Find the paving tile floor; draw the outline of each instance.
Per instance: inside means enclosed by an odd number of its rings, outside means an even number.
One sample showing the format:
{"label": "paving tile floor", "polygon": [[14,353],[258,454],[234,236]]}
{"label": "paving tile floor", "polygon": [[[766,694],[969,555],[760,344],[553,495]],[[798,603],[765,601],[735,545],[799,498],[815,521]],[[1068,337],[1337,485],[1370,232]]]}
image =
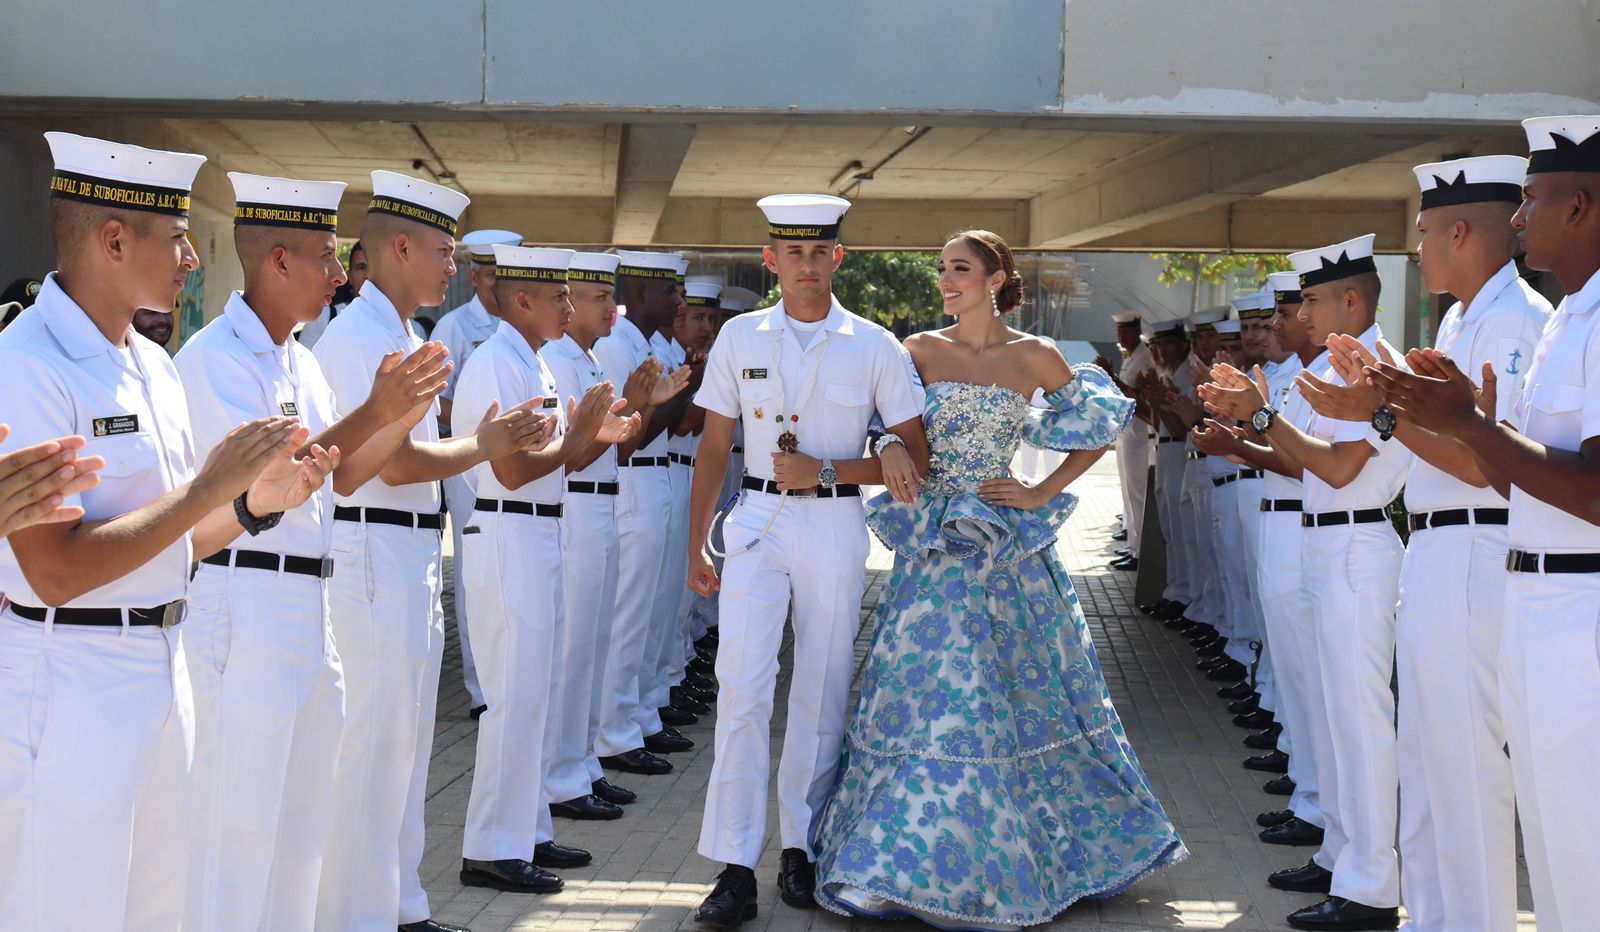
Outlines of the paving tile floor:
{"label": "paving tile floor", "polygon": [[[1073,486],[1082,501],[1062,532],[1058,551],[1072,577],[1114,701],[1153,786],[1192,852],[1189,859],[1150,876],[1114,898],[1078,903],[1046,928],[1085,932],[1128,932],[1140,929],[1281,930],[1287,914],[1317,898],[1273,890],[1263,880],[1271,871],[1304,863],[1311,849],[1271,847],[1256,840],[1253,816],[1284,801],[1259,792],[1263,776],[1241,768],[1244,732],[1234,726],[1183,641],[1133,608],[1133,575],[1106,569],[1121,503],[1114,457],[1108,455]],[[696,928],[691,914],[721,868],[695,853],[711,757],[711,720],[682,730],[699,745],[690,753],[673,755],[674,773],[660,777],[616,776],[616,782],[640,793],[623,819],[604,823],[557,820],[558,842],[588,848],[596,859],[589,868],[562,872],[567,888],[554,896],[523,896],[461,886],[457,880],[464,818],[473,767],[476,727],[470,718],[447,589],[447,625],[452,633],[445,656],[428,793],[428,848],[421,868],[436,917],[484,932],[511,930],[668,930]],[[750,930],[912,930],[915,924],[848,919],[818,910],[796,911],[778,902],[775,881],[778,855],[775,796],[769,844],[759,867],[759,919],[743,927]],[[889,573],[890,556],[875,544],[861,617],[869,619]],[[1519,857],[1520,932],[1534,929],[1525,866]],[[774,723],[775,736],[783,729],[788,668],[786,643]],[[858,661],[868,651],[872,626],[866,623],[857,644]],[[774,765],[781,741],[773,741]]]}

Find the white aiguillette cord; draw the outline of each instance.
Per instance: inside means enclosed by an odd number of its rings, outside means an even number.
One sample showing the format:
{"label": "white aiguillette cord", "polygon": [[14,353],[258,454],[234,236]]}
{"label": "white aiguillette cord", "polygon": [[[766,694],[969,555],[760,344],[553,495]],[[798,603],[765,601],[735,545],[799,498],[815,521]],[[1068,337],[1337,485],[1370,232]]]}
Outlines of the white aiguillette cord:
{"label": "white aiguillette cord", "polygon": [[[747,545],[727,551],[719,551],[713,542],[716,530],[722,525],[735,504],[739,501],[744,491],[742,487],[721,506],[713,517],[705,542],[705,548],[714,557],[723,559],[750,551],[756,547],[772,527],[790,495],[785,493],[761,530]],[[802,409],[814,391],[823,359],[829,346],[829,332],[823,328],[817,336],[823,343],[816,348],[811,364],[802,383],[799,395],[790,410],[795,413]],[[786,398],[781,373],[782,342],[785,328],[773,330],[769,346],[770,376],[775,384],[774,396],[782,402]]]}

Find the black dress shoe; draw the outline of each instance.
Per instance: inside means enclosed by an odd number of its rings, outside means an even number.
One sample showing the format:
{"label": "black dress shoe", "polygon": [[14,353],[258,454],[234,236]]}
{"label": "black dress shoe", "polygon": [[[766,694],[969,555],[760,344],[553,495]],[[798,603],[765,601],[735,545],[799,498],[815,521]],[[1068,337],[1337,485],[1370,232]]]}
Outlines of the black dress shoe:
{"label": "black dress shoe", "polygon": [[1244,699],[1256,695],[1255,691],[1246,680],[1238,683],[1217,689],[1216,694],[1219,698],[1234,700]]}
{"label": "black dress shoe", "polygon": [[673,753],[687,751],[694,747],[694,741],[680,735],[676,736],[668,734],[664,727],[663,731],[644,737],[644,749],[654,754]]}
{"label": "black dress shoe", "polygon": [[1174,601],[1169,600],[1162,603],[1158,603],[1151,615],[1159,620],[1166,621],[1182,617],[1187,605]]}
{"label": "black dress shoe", "polygon": [[664,724],[662,729],[657,733],[673,739],[690,740],[673,726]]}
{"label": "black dress shoe", "polygon": [[587,795],[570,800],[550,803],[551,816],[579,820],[596,821],[613,820],[622,817],[623,811],[620,805],[609,802],[592,795]]}
{"label": "black dress shoe", "polygon": [[694,675],[714,678],[715,674],[714,662],[702,659],[697,655],[695,659],[691,660],[686,666],[686,672]]}
{"label": "black dress shoe", "polygon": [[595,782],[591,786],[592,795],[607,802],[617,805],[627,805],[637,801],[637,794],[632,791],[614,784],[603,777]]}
{"label": "black dress shoe", "polygon": [[1282,775],[1266,782],[1262,788],[1265,794],[1278,796],[1292,796],[1296,788],[1296,782],[1286,775]]}
{"label": "black dress shoe", "polygon": [[1290,820],[1297,818],[1291,810],[1286,809],[1260,813],[1256,818],[1257,824],[1264,827],[1270,827],[1281,824]]}
{"label": "black dress shoe", "polygon": [[[669,706],[658,709],[658,715],[664,726],[689,726],[698,723],[698,717],[691,712]],[[648,740],[645,747],[649,747]]]}
{"label": "black dress shoe", "polygon": [[1205,657],[1217,657],[1222,656],[1226,646],[1227,639],[1218,637],[1202,643],[1196,647],[1196,652],[1198,656]]}
{"label": "black dress shoe", "polygon": [[1331,896],[1323,901],[1290,914],[1286,921],[1293,928],[1303,930],[1391,930],[1398,926],[1398,907],[1372,907],[1337,896]]}
{"label": "black dress shoe", "polygon": [[470,932],[469,928],[444,923],[430,918],[416,922],[401,924],[398,927],[399,932]]}
{"label": "black dress shoe", "polygon": [[[1212,668],[1206,673],[1206,677],[1209,681],[1218,682],[1229,682],[1237,680],[1248,675],[1249,671],[1244,665],[1228,658],[1228,662]],[[1241,726],[1245,727],[1265,727],[1263,726]]]}
{"label": "black dress shoe", "polygon": [[686,677],[685,681],[678,687],[684,697],[699,704],[706,709],[706,712],[696,714],[707,714],[711,711],[711,707],[716,701],[717,694],[715,688],[706,688]]}
{"label": "black dress shoe", "polygon": [[1246,714],[1233,716],[1232,723],[1239,727],[1249,729],[1263,729],[1274,723],[1275,719],[1273,713],[1259,708],[1254,711]]}
{"label": "black dress shoe", "polygon": [[512,859],[485,861],[464,858],[459,877],[461,884],[468,886],[485,887],[505,892],[547,894],[559,892],[563,887],[563,881],[557,876],[526,860]]}
{"label": "black dress shoe", "polygon": [[709,714],[711,710],[704,702],[689,696],[682,686],[669,689],[669,708],[696,716]]}
{"label": "black dress shoe", "polygon": [[1259,697],[1253,696],[1243,699],[1237,700],[1229,704],[1228,711],[1233,714],[1245,714],[1256,710],[1260,708],[1259,701]]}
{"label": "black dress shoe", "polygon": [[785,904],[798,909],[817,909],[815,897],[815,868],[802,849],[788,848],[781,851],[778,884],[781,898]]}
{"label": "black dress shoe", "polygon": [[1108,564],[1109,568],[1121,571],[1137,571],[1139,563],[1137,558],[1130,556],[1125,556],[1112,561]]}
{"label": "black dress shoe", "polygon": [[592,863],[592,855],[584,849],[560,845],[551,840],[535,845],[533,862],[536,866],[546,868],[574,868],[586,866]]}
{"label": "black dress shoe", "polygon": [[1171,630],[1177,631],[1185,636],[1198,624],[1184,617],[1180,616],[1179,617],[1167,619],[1161,619],[1163,626]]}
{"label": "black dress shoe", "polygon": [[1280,774],[1287,774],[1289,755],[1279,750],[1272,750],[1264,754],[1248,758],[1242,763],[1245,769],[1261,772]]}
{"label": "black dress shoe", "polygon": [[702,648],[696,647],[694,652],[695,654],[695,659],[714,666],[715,660],[715,656],[713,652]]}
{"label": "black dress shoe", "polygon": [[635,749],[621,754],[599,758],[600,763],[605,768],[643,775],[662,775],[672,771],[671,763],[642,749]]}
{"label": "black dress shoe", "polygon": [[1116,556],[1123,557],[1132,556],[1131,548],[1125,547],[1117,548],[1114,552]]}
{"label": "black dress shoe", "polygon": [[1324,829],[1296,817],[1257,833],[1260,840],[1269,844],[1289,846],[1320,846],[1324,838]]}
{"label": "black dress shoe", "polygon": [[469,717],[474,720],[479,720],[487,710],[487,704],[481,704],[471,708],[469,711]]}
{"label": "black dress shoe", "polygon": [[1195,668],[1204,672],[1208,672],[1222,668],[1232,660],[1225,656],[1216,656],[1208,657],[1202,656],[1195,664]]}
{"label": "black dress shoe", "polygon": [[1282,732],[1282,723],[1275,722],[1262,731],[1247,735],[1242,741],[1247,748],[1258,750],[1272,750],[1277,747],[1278,739]]}
{"label": "black dress shoe", "polygon": [[1111,540],[1119,542],[1126,541],[1128,538],[1128,532],[1126,529],[1122,529],[1111,536]]}
{"label": "black dress shoe", "polygon": [[1269,875],[1268,884],[1274,888],[1303,893],[1327,893],[1331,886],[1332,872],[1309,860],[1306,864],[1300,867],[1280,870]]}
{"label": "black dress shoe", "polygon": [[750,868],[737,865],[728,865],[719,876],[717,884],[696,910],[695,922],[719,928],[733,928],[756,918],[757,912],[755,875]]}
{"label": "black dress shoe", "polygon": [[1193,644],[1212,637],[1217,636],[1217,629],[1210,624],[1189,619],[1189,628],[1185,631],[1185,635]]}

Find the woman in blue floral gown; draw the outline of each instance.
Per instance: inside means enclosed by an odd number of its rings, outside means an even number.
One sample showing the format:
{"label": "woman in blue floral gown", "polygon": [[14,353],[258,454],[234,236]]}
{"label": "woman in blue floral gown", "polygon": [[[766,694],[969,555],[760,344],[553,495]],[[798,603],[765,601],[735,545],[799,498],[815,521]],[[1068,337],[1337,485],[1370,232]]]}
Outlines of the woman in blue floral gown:
{"label": "woman in blue floral gown", "polygon": [[[1130,418],[1133,405],[1098,367],[1069,368],[1053,345],[1005,328],[1000,313],[1021,301],[1020,286],[1008,248],[994,234],[970,231],[954,236],[941,257],[941,288],[958,325],[906,342],[928,386],[924,418],[933,457],[926,483],[909,506],[883,494],[868,504],[868,526],[897,556],[840,766],[836,791],[815,828],[817,900],[830,910],[850,914],[916,918],[947,929],[1008,929],[1046,922],[1080,899],[1113,896],[1147,873],[1188,854],[1150,787],[1113,708],[1072,584],[1051,547],[1077,499],[1063,488],[1095,461]],[[1033,488],[1008,477],[1009,463],[1022,442],[1070,454],[1060,468]],[[1034,389],[1050,389],[1043,409],[1029,403]]]}

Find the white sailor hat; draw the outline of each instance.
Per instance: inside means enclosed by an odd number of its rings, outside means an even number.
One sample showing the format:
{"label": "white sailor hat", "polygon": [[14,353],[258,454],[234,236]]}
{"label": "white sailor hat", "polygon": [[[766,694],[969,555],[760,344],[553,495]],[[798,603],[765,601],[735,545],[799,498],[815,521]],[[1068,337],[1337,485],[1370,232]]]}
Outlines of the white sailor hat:
{"label": "white sailor hat", "polygon": [[1227,304],[1199,310],[1184,321],[1184,328],[1191,333],[1202,333],[1216,331],[1216,323],[1227,318],[1231,309]]}
{"label": "white sailor hat", "polygon": [[1238,336],[1241,332],[1241,320],[1233,318],[1227,318],[1218,321],[1213,325],[1217,333],[1226,336]]}
{"label": "white sailor hat", "polygon": [[1522,121],[1530,151],[1526,174],[1556,172],[1600,172],[1600,115],[1569,115],[1534,118]]}
{"label": "white sailor hat", "polygon": [[618,277],[634,277],[676,280],[679,257],[677,253],[665,253],[618,250],[620,261],[617,273]]}
{"label": "white sailor hat", "polygon": [[677,261],[675,272],[677,283],[681,285],[685,283],[688,269],[690,264],[688,259],[679,255]]}
{"label": "white sailor hat", "polygon": [[1237,311],[1240,320],[1261,319],[1271,318],[1275,312],[1274,294],[1269,290],[1263,290],[1234,296],[1233,304]]}
{"label": "white sailor hat", "polygon": [[199,168],[207,159],[203,155],[156,150],[62,132],[45,132],[45,137],[51,150],[54,168],[50,183],[50,196],[102,206],[185,216],[190,210],[190,191]]}
{"label": "white sailor hat", "polygon": [[1351,277],[1358,274],[1376,272],[1376,266],[1372,256],[1376,234],[1367,234],[1347,241],[1329,246],[1292,253],[1287,257],[1298,274],[1301,289]]}
{"label": "white sailor hat", "polygon": [[706,307],[715,309],[720,307],[720,297],[723,290],[722,280],[714,276],[692,276],[686,283],[686,304],[691,307]]}
{"label": "white sailor hat", "polygon": [[469,256],[473,262],[486,265],[495,263],[494,245],[508,245],[519,246],[522,242],[522,236],[515,232],[504,230],[475,230],[462,236],[460,243],[467,248]]}
{"label": "white sailor hat", "polygon": [[755,309],[761,302],[762,296],[750,289],[737,286],[729,286],[724,288],[720,300],[723,311],[746,311]]}
{"label": "white sailor hat", "polygon": [[1526,159],[1509,155],[1491,155],[1422,164],[1412,168],[1421,189],[1421,209],[1481,202],[1500,202],[1519,204],[1522,199],[1522,187],[1528,164]]}
{"label": "white sailor hat", "polygon": [[851,206],[849,201],[835,196],[815,194],[778,194],[762,198],[756,203],[768,220],[768,233],[771,238],[787,240],[837,240],[842,219]]}
{"label": "white sailor hat", "polygon": [[235,225],[276,226],[336,233],[339,202],[346,185],[342,182],[298,180],[236,172],[228,172],[236,196]]}
{"label": "white sailor hat", "polygon": [[1272,292],[1274,304],[1298,304],[1302,303],[1299,273],[1292,271],[1269,273],[1266,288]]}
{"label": "white sailor hat", "polygon": [[368,211],[391,214],[422,223],[456,236],[460,216],[471,200],[461,192],[427,181],[391,171],[376,170],[371,172],[373,194]]}
{"label": "white sailor hat", "polygon": [[614,286],[616,282],[616,272],[621,258],[614,254],[586,252],[578,252],[573,254],[567,270],[569,282],[581,282]]}
{"label": "white sailor hat", "polygon": [[1185,321],[1181,319],[1173,319],[1146,323],[1152,340],[1165,336],[1176,336],[1181,337],[1185,335]]}
{"label": "white sailor hat", "polygon": [[568,268],[576,251],[568,249],[544,247],[527,247],[497,244],[493,246],[497,269],[497,280],[525,281],[564,284],[568,281]]}
{"label": "white sailor hat", "polygon": [[1122,325],[1136,323],[1141,320],[1141,312],[1137,310],[1128,310],[1111,315],[1111,319],[1118,325]]}

